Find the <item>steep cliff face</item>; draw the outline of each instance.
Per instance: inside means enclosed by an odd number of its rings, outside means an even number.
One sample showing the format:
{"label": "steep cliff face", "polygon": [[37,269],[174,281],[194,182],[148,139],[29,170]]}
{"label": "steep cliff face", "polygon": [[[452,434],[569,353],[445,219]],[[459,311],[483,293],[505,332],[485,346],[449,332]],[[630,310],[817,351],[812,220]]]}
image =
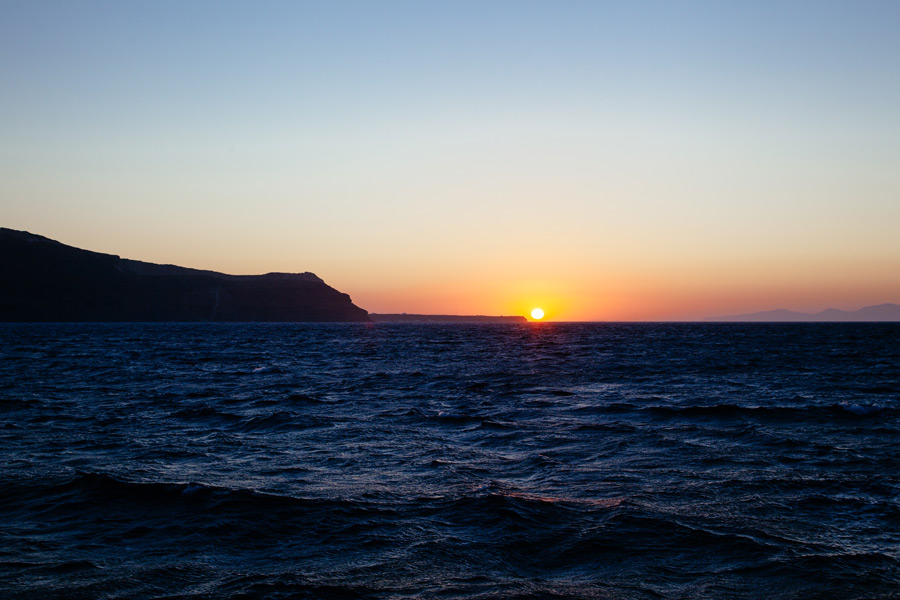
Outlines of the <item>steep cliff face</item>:
{"label": "steep cliff face", "polygon": [[330,287],[312,273],[238,276],[173,266],[140,262],[74,248],[35,234],[0,228],[0,321],[231,321],[320,322],[368,321],[367,312],[353,304],[349,296]]}

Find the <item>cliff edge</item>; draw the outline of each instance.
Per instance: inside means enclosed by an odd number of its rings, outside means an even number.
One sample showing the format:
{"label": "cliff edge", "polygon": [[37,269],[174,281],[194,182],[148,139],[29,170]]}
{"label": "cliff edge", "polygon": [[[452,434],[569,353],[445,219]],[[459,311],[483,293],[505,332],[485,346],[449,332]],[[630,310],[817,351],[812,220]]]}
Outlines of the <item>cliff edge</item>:
{"label": "cliff edge", "polygon": [[75,248],[38,235],[0,227],[0,321],[88,322],[197,321],[326,322],[369,321],[367,312],[353,304],[349,296],[336,290],[312,273],[275,273],[239,276],[175,266],[141,262]]}

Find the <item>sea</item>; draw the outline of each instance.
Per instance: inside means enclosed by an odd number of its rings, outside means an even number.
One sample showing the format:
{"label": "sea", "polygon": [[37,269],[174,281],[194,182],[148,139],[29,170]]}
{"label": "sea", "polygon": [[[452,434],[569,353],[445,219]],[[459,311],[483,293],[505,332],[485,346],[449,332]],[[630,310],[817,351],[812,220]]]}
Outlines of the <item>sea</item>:
{"label": "sea", "polygon": [[206,598],[441,599],[900,599],[900,324],[550,323],[506,324],[106,324],[0,324],[0,597],[7,599],[195,599]]}

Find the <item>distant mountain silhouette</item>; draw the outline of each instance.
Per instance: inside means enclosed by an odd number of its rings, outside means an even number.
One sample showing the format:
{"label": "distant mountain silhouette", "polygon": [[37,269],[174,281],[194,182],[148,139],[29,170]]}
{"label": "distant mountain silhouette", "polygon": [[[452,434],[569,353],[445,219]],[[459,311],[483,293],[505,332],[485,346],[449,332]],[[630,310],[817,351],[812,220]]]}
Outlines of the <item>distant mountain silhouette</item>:
{"label": "distant mountain silhouette", "polygon": [[715,317],[706,319],[706,321],[729,322],[743,321],[748,322],[889,322],[900,321],[900,304],[886,303],[878,305],[869,306],[853,311],[848,311],[832,308],[813,314],[781,309],[738,315]]}
{"label": "distant mountain silhouette", "polygon": [[433,315],[411,314],[401,313],[403,314],[369,314],[369,318],[375,322],[408,323],[528,323],[527,319],[522,316],[494,316],[472,315]]}
{"label": "distant mountain silhouette", "polygon": [[71,247],[38,235],[0,227],[0,321],[254,321],[289,322],[368,321],[367,312],[353,304],[349,296],[330,287],[312,273],[287,274],[283,273],[243,276],[130,260]]}

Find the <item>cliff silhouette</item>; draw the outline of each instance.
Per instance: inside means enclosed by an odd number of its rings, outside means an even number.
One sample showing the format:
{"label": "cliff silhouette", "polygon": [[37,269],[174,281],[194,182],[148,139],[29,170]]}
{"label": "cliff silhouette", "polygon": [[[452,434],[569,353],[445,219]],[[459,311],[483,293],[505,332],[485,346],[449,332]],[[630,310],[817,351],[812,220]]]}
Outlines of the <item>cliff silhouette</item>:
{"label": "cliff silhouette", "polygon": [[349,296],[336,290],[312,273],[271,273],[263,275],[231,275],[170,265],[153,264],[75,248],[38,235],[0,227],[0,321],[89,322],[117,321],[124,322],[163,321],[332,322],[368,321],[367,312],[353,304]]}

